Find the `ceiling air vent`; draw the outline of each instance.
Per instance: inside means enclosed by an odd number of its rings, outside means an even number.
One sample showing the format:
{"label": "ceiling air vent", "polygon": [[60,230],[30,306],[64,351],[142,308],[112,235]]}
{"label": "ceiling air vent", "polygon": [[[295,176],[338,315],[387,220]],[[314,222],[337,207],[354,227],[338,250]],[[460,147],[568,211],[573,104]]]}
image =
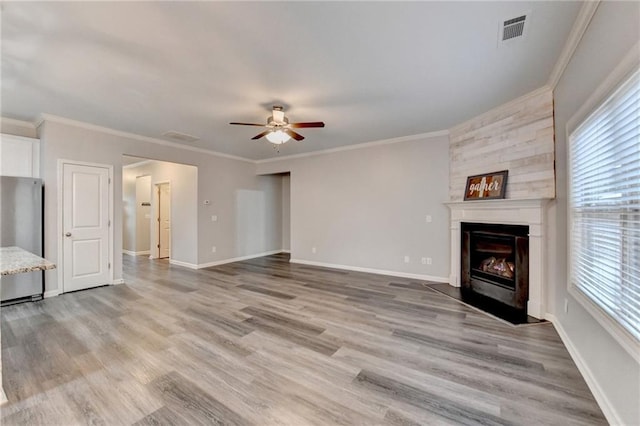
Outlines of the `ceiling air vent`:
{"label": "ceiling air vent", "polygon": [[522,36],[524,32],[524,26],[526,18],[526,14],[503,22],[502,42],[513,38]]}
{"label": "ceiling air vent", "polygon": [[200,139],[198,137],[175,131],[169,131],[165,133],[164,132],[163,137],[176,141],[181,142],[194,142]]}
{"label": "ceiling air vent", "polygon": [[509,19],[502,21],[500,26],[499,33],[499,44],[503,44],[520,38],[525,36],[525,31],[529,24],[525,26],[525,22],[528,21],[528,12],[519,16]]}

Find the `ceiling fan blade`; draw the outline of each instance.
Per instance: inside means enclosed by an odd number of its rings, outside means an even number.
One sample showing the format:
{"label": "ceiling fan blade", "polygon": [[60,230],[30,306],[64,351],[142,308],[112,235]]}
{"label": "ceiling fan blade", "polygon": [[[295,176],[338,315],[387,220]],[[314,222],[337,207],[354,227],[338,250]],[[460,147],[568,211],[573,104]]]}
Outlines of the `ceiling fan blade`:
{"label": "ceiling fan blade", "polygon": [[271,132],[271,130],[267,130],[253,137],[252,140],[256,140],[261,138],[265,136]]}
{"label": "ceiling fan blade", "polygon": [[297,123],[290,123],[288,126],[291,128],[306,128],[323,127],[325,126],[324,122],[301,122]]}
{"label": "ceiling fan blade", "polygon": [[282,130],[284,131],[284,132],[293,138],[297,141],[300,141],[304,139],[304,136],[301,135],[290,129],[286,128]]}
{"label": "ceiling fan blade", "polygon": [[258,126],[263,127],[266,125],[262,124],[252,123],[234,122],[231,122],[228,124],[233,125],[239,125],[254,126]]}

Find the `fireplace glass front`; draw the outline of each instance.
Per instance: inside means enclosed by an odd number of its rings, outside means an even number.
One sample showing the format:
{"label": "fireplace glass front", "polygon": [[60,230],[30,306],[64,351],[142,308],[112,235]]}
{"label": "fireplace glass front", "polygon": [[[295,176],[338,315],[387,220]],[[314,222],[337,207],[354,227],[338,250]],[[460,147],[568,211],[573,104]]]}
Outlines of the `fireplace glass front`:
{"label": "fireplace glass front", "polygon": [[526,315],[526,306],[528,299],[528,226],[475,223],[462,223],[461,283],[462,291],[468,298],[478,296],[490,299],[505,305],[507,309]]}

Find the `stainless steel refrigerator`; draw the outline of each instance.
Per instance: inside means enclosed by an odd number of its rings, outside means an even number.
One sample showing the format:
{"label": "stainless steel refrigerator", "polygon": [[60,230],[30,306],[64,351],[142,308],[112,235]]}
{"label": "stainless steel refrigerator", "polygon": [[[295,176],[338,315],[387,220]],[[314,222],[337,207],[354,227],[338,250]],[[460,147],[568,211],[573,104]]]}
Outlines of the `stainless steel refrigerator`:
{"label": "stainless steel refrigerator", "polygon": [[[0,247],[16,246],[39,256],[43,257],[43,189],[41,179],[34,178],[1,176],[0,181]],[[32,272],[2,276],[0,283],[0,299],[3,305],[21,301],[38,300],[42,298],[44,290],[44,271]]]}

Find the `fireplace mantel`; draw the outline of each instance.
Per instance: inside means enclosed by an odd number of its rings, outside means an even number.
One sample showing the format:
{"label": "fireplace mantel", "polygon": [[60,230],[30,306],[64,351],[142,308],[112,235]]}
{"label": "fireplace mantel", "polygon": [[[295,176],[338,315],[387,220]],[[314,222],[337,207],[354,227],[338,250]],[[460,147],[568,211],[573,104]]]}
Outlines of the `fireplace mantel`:
{"label": "fireplace mantel", "polygon": [[527,304],[527,311],[530,316],[543,320],[546,312],[546,258],[547,254],[546,239],[546,216],[547,204],[552,200],[548,198],[517,200],[511,199],[491,200],[458,201],[444,203],[450,208],[451,252],[451,267],[449,284],[456,287],[460,287],[461,261],[461,222],[525,225],[529,227],[529,300]]}

